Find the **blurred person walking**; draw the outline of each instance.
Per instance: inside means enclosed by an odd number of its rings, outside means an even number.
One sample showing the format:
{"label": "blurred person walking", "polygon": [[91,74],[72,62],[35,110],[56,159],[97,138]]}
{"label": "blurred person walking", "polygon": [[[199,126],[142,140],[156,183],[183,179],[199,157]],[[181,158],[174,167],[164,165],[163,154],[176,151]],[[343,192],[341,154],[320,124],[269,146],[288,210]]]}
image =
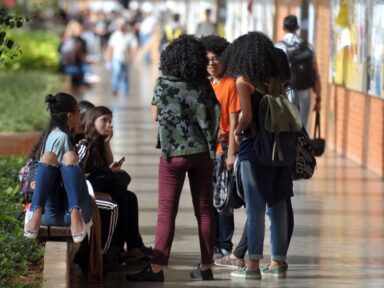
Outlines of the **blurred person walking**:
{"label": "blurred person walking", "polygon": [[113,94],[115,97],[120,91],[123,96],[127,95],[129,87],[129,65],[132,61],[135,56],[137,49],[138,44],[135,36],[132,32],[131,26],[128,22],[123,19],[119,19],[116,24],[117,24],[117,29],[111,36],[108,42],[107,48],[105,52],[105,60],[107,68],[111,67],[112,71],[112,78],[111,78]]}
{"label": "blurred person walking", "polygon": [[311,105],[311,89],[315,94],[315,98],[314,111],[320,111],[321,95],[321,84],[317,61],[315,52],[312,47],[303,41],[297,34],[299,27],[298,21],[296,15],[287,15],[284,20],[283,28],[285,32],[282,41],[275,44],[276,47],[281,49],[286,52],[291,70],[291,83],[294,90],[294,94],[293,103],[299,107],[301,117],[304,127],[307,126]]}
{"label": "blurred person walking", "polygon": [[217,35],[217,28],[216,23],[211,22],[211,14],[212,10],[208,8],[205,11],[205,20],[201,22],[199,22],[197,26],[195,35],[198,37],[212,35]]}
{"label": "blurred person walking", "polygon": [[69,90],[74,94],[79,94],[81,90],[85,83],[84,78],[86,74],[91,74],[91,72],[86,59],[87,55],[87,47],[86,42],[81,35],[83,31],[83,27],[81,23],[75,20],[71,20],[68,24],[65,31],[62,41],[59,47],[60,58],[59,67],[60,72],[71,77],[71,85]]}
{"label": "blurred person walking", "polygon": [[164,27],[163,31],[163,35],[160,49],[162,50],[172,41],[178,38],[183,34],[186,32],[180,22],[180,14],[176,13],[172,15],[171,19]]}

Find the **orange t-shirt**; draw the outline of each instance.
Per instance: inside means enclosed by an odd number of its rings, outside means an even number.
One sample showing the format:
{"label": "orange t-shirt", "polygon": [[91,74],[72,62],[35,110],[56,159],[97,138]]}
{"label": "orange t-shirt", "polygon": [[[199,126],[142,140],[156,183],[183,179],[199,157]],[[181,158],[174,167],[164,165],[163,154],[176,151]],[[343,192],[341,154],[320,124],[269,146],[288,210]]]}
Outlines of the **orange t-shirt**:
{"label": "orange t-shirt", "polygon": [[[231,77],[226,77],[215,83],[211,82],[213,88],[216,96],[219,102],[221,107],[220,126],[220,130],[227,132],[231,131],[230,130],[230,113],[240,112],[240,102],[236,87],[235,79]],[[218,145],[216,151],[217,155],[223,151],[221,145]]]}

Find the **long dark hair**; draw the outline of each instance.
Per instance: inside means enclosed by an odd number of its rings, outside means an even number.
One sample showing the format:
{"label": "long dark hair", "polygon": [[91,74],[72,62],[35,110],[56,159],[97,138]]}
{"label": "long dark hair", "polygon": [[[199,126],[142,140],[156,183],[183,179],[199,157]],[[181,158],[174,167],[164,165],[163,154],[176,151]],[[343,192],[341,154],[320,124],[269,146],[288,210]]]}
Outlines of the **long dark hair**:
{"label": "long dark hair", "polygon": [[106,163],[106,154],[104,140],[105,142],[105,136],[100,134],[95,127],[95,122],[98,117],[105,115],[113,115],[112,111],[108,108],[104,106],[96,106],[91,109],[86,113],[84,121],[85,126],[84,129],[85,136],[88,143],[89,151],[89,156],[86,165],[85,171],[90,172],[91,169],[96,168],[103,168],[109,165],[109,163]]}
{"label": "long dark hair", "polygon": [[67,112],[75,112],[78,108],[78,103],[76,99],[71,95],[66,93],[61,92],[54,95],[50,94],[45,97],[45,103],[47,104],[47,108],[50,112],[50,120],[48,126],[42,133],[38,142],[31,151],[30,156],[32,159],[37,160],[39,159],[45,146],[45,142],[49,134],[54,128],[58,128],[69,136],[74,146],[74,141],[69,128],[67,124]]}

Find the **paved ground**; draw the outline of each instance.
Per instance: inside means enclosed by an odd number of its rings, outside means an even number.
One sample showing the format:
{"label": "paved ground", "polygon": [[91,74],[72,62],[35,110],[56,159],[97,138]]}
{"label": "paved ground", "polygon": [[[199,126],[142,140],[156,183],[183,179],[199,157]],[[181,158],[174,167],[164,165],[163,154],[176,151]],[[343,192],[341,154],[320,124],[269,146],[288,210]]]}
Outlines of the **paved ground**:
{"label": "paved ground", "polygon": [[[342,158],[331,151],[327,151],[325,155],[318,159],[318,168],[312,180],[296,182],[294,187],[295,195],[292,201],[295,215],[295,229],[289,250],[288,260],[289,264],[288,277],[281,280],[265,278],[261,280],[231,280],[230,275],[231,269],[217,267],[214,271],[216,280],[211,282],[192,282],[188,274],[199,261],[199,248],[196,222],[194,217],[188,185],[186,185],[181,198],[175,238],[172,249],[169,268],[165,271],[166,282],[162,284],[140,283],[135,284],[127,282],[124,277],[127,272],[141,267],[123,267],[118,271],[110,273],[103,283],[89,283],[76,266],[72,268],[71,279],[72,287],[267,287],[350,287],[384,287],[384,183],[381,178],[350,161]],[[156,136],[156,125],[150,119],[150,102],[154,80],[157,74],[156,68],[136,66],[132,68],[131,89],[127,97],[112,97],[108,82],[109,75],[104,73],[102,81],[86,94],[85,98],[95,103],[109,106],[114,112],[115,135],[113,139],[113,150],[117,159],[122,156],[126,157],[124,167],[132,176],[131,190],[135,191],[139,199],[141,232],[147,245],[153,246],[157,207],[157,166],[159,155],[154,147]],[[245,218],[244,210],[238,210],[235,215],[236,227],[234,243],[238,242]],[[266,232],[265,257],[261,265],[268,263],[269,255],[269,232]]]}

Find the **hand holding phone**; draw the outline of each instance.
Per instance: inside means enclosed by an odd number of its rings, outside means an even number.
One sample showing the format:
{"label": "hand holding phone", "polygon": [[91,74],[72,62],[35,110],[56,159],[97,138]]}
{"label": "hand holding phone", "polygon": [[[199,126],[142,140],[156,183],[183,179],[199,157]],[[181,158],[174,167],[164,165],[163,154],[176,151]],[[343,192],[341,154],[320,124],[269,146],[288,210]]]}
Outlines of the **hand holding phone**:
{"label": "hand holding phone", "polygon": [[125,160],[125,157],[122,157],[118,162],[117,160],[116,165],[121,166]]}
{"label": "hand holding phone", "polygon": [[120,169],[125,159],[125,157],[122,157],[119,161],[115,162],[117,161],[112,162],[109,167],[111,168],[113,172],[117,172],[121,170]]}

